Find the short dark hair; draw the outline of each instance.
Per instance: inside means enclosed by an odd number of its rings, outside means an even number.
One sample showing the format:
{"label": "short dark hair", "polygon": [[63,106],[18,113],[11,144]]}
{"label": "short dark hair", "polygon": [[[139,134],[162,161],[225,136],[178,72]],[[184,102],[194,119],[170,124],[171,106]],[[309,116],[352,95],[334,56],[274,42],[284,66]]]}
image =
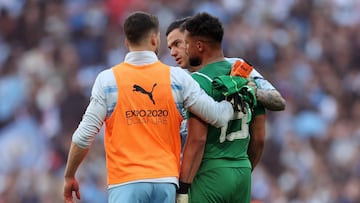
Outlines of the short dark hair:
{"label": "short dark hair", "polygon": [[167,37],[169,33],[176,29],[181,28],[182,24],[183,24],[192,17],[189,16],[184,18],[178,19],[176,20],[171,23],[168,27],[166,31],[166,35]]}
{"label": "short dark hair", "polygon": [[224,32],[223,27],[219,19],[205,12],[203,12],[197,14],[185,22],[183,26],[190,34],[190,36],[195,36],[204,37],[215,42],[221,43],[223,38]]}
{"label": "short dark hair", "polygon": [[138,11],[131,14],[131,15],[127,17],[124,23],[124,27],[125,35],[128,41],[133,44],[139,45],[144,38],[153,30],[158,31],[159,29],[159,22],[157,16],[149,14],[145,12]]}

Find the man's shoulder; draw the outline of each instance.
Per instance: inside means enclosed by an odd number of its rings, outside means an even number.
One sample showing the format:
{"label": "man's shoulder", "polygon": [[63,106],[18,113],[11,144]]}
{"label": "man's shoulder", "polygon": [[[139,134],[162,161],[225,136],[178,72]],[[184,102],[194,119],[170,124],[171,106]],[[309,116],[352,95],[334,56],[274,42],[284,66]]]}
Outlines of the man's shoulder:
{"label": "man's shoulder", "polygon": [[114,73],[113,72],[112,68],[109,68],[102,70],[98,75],[99,78],[103,78],[106,77],[104,78],[108,77],[112,77]]}
{"label": "man's shoulder", "polygon": [[116,84],[115,76],[113,71],[112,68],[107,68],[98,73],[97,77],[96,78],[94,86],[103,87],[111,86],[115,86]]}
{"label": "man's shoulder", "polygon": [[192,79],[190,73],[180,67],[173,66],[169,66],[170,68],[170,79],[172,84],[183,85],[185,86],[191,83],[192,81]]}
{"label": "man's shoulder", "polygon": [[234,63],[236,62],[234,61],[240,60],[241,61],[245,61],[241,58],[233,57],[225,57],[225,60],[233,64]]}
{"label": "man's shoulder", "polygon": [[[250,74],[250,77],[253,78],[263,78],[263,77],[255,68],[254,66],[253,69]],[[229,58],[231,57],[225,57],[226,60],[232,64],[234,64],[236,60],[244,61],[244,59],[240,58],[233,57]]]}
{"label": "man's shoulder", "polygon": [[169,66],[171,72],[182,75],[184,74],[186,75],[190,75],[191,73],[186,69],[180,68],[182,67],[174,66]]}

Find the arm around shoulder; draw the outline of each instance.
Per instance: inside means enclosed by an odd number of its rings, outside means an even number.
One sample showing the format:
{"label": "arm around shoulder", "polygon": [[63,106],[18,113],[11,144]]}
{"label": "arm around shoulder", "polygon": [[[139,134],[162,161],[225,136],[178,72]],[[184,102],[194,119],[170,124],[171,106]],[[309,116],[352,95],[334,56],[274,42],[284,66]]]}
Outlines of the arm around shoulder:
{"label": "arm around shoulder", "polygon": [[181,84],[184,88],[182,93],[183,95],[184,107],[189,111],[197,116],[204,121],[216,127],[221,127],[225,126],[230,119],[231,119],[234,112],[233,108],[230,102],[224,101],[218,102],[208,95],[206,93],[199,85],[190,75],[183,71],[179,72],[178,77],[181,77]]}

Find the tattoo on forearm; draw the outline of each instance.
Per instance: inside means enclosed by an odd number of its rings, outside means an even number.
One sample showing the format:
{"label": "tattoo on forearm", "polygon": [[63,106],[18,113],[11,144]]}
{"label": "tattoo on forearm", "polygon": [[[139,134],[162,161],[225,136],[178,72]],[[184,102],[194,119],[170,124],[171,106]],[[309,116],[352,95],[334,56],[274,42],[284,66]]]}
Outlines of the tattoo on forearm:
{"label": "tattoo on forearm", "polygon": [[280,111],[285,109],[285,101],[277,91],[271,91],[258,89],[257,92],[256,97],[257,95],[257,100],[267,109],[273,111]]}

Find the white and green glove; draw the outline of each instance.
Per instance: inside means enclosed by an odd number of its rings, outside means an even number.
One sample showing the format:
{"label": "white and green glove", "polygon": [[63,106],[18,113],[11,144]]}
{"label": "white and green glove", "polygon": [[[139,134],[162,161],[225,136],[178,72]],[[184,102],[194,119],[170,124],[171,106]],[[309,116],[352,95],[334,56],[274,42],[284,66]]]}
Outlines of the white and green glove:
{"label": "white and green glove", "polygon": [[179,181],[179,188],[176,192],[176,203],[188,203],[188,191],[191,185],[190,183],[186,183]]}
{"label": "white and green glove", "polygon": [[178,194],[177,192],[176,197],[176,203],[188,203],[188,194]]}

